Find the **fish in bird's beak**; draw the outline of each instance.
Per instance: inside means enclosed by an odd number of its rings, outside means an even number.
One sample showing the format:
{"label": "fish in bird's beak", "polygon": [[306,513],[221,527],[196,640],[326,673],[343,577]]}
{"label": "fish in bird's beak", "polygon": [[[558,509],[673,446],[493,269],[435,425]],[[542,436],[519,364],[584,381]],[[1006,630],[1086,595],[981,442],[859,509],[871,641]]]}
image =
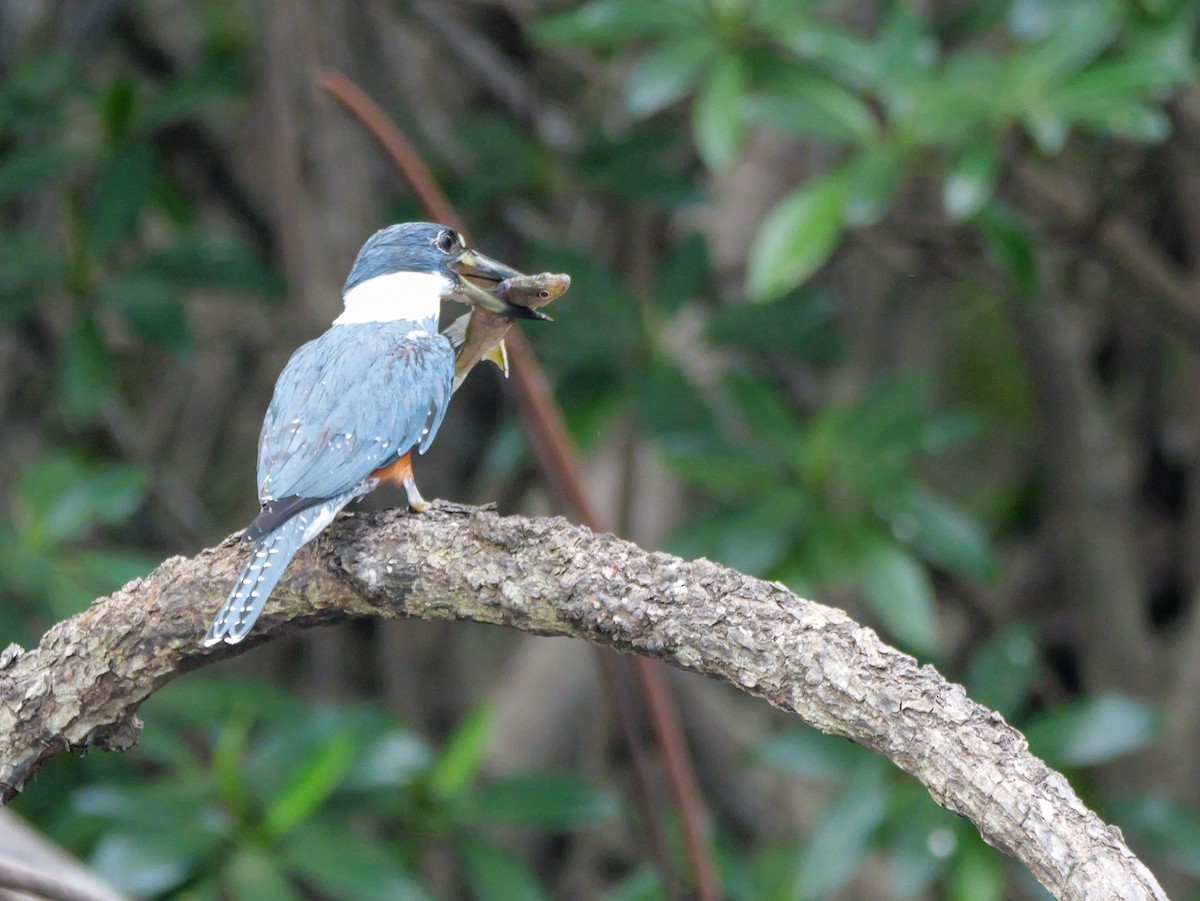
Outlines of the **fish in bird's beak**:
{"label": "fish in bird's beak", "polygon": [[[469,371],[482,359],[489,360],[499,367],[507,378],[508,364],[505,337],[513,323],[510,316],[494,314],[484,308],[476,307],[469,313],[462,315],[442,333],[456,350],[456,366],[453,390],[457,390]],[[537,275],[523,275],[505,279],[494,286],[490,292],[510,306],[524,307],[533,310],[548,304],[565,293],[571,284],[569,275],[558,273],[542,273]]]}
{"label": "fish in bird's beak", "polygon": [[494,283],[521,276],[518,271],[467,247],[449,266],[458,275],[456,299],[484,309],[508,319],[548,319],[534,308],[508,302],[471,282],[470,277]]}

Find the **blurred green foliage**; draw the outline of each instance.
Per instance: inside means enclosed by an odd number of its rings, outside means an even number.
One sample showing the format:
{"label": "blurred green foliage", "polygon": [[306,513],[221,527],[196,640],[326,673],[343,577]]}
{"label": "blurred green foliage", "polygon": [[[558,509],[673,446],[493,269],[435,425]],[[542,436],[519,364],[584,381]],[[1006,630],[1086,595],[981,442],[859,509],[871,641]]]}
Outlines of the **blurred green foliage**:
{"label": "blurred green foliage", "polygon": [[172,129],[199,117],[233,109],[245,87],[237,49],[213,44],[204,64],[161,80],[119,71],[98,85],[88,76],[86,59],[58,48],[44,53],[29,51],[4,73],[0,86],[0,251],[0,331],[33,338],[41,378],[24,387],[22,404],[40,412],[44,445],[38,457],[0,485],[7,497],[0,523],[0,589],[21,605],[4,605],[0,618],[6,636],[28,642],[52,621],[79,611],[91,600],[150,570],[160,558],[113,539],[114,526],[127,523],[143,502],[151,473],[118,455],[97,451],[91,428],[111,414],[121,418],[126,398],[138,398],[148,389],[147,362],[156,355],[185,355],[193,345],[185,306],[189,291],[231,291],[259,301],[271,298],[281,287],[278,277],[247,243],[216,237],[199,213],[202,200],[166,150]]}
{"label": "blurred green foliage", "polygon": [[[885,3],[868,12],[879,21],[873,29],[847,26],[847,3],[812,0],[687,0],[655,4],[632,0],[594,0],[544,21],[538,33],[547,44],[564,42],[621,53],[641,48],[624,81],[626,108],[635,117],[656,116],[687,100],[695,149],[708,168],[724,169],[737,159],[749,127],[765,127],[825,146],[838,162],[782,199],[761,225],[747,271],[747,295],[763,302],[805,283],[837,248],[844,230],[882,219],[909,180],[930,175],[941,180],[943,207],[952,220],[990,219],[1003,144],[1017,130],[1048,155],[1060,151],[1074,130],[1147,143],[1165,138],[1171,126],[1162,101],[1195,76],[1196,5],[1185,2],[1126,3],[1119,0],[1021,0],[966,4],[932,23],[905,3]],[[1006,254],[998,253],[1019,283],[1028,278]],[[995,243],[994,230],[981,220],[982,236]]]}
{"label": "blurred green foliage", "polygon": [[143,710],[153,724],[138,749],[149,775],[132,776],[126,767],[106,767],[111,772],[72,793],[55,816],[76,847],[90,848],[90,863],[116,887],[134,896],[265,898],[323,896],[374,901],[430,898],[419,875],[431,850],[445,847],[460,861],[478,898],[544,897],[535,878],[504,846],[523,828],[564,834],[605,822],[620,811],[612,795],[564,774],[529,775],[487,780],[479,775],[489,737],[490,715],[483,709],[466,718],[440,750],[373,707],[308,707],[293,697],[245,681],[212,678],[187,680],[158,693]]}
{"label": "blurred green foliage", "polygon": [[[741,297],[721,291],[704,243],[692,233],[658,235],[649,272],[624,273],[619,265],[557,245],[527,250],[538,267],[573,274],[569,307],[535,337],[576,436],[586,448],[619,423],[647,437],[689,493],[688,515],[669,547],[684,556],[706,556],[821,598],[857,603],[889,640],[936,662],[1029,735],[1033,748],[1090,794],[1089,768],[1144,748],[1159,732],[1158,714],[1145,703],[1110,694],[1051,705],[1037,694],[1038,628],[1012,622],[955,654],[948,647],[944,587],[991,580],[1027,486],[981,486],[979,496],[959,497],[937,475],[1028,408],[1023,369],[982,300],[964,324],[954,391],[923,370],[847,385],[843,298],[813,279],[854,231],[882,220],[914,183],[936,184],[945,217],[969,232],[1014,291],[1033,302],[1042,288],[1027,223],[996,195],[1006,148],[1055,155],[1071,140],[1155,142],[1168,134],[1171,92],[1194,77],[1197,5],[1156,0],[1002,0],[960,5],[935,22],[902,3],[881,3],[861,25],[847,3],[782,0],[591,0],[535,23],[540,49],[591,54],[621,79],[622,129],[580,111],[580,145],[552,152],[525,125],[487,114],[458,123],[465,158],[452,192],[469,221],[484,222],[503,198],[549,199],[564,183],[598,202],[670,216],[705,199],[705,174],[734,166],[756,128],[799,138],[820,150],[827,165],[784,195],[757,229]],[[42,410],[43,454],[0,481],[0,635],[23,642],[158,560],[137,545],[138,521],[156,474],[89,430],[115,405],[141,394],[147,355],[185,356],[193,345],[187,304],[196,291],[227,292],[268,303],[281,285],[263,250],[207,223],[198,192],[166,149],[171,127],[235,112],[247,95],[250,43],[212,17],[199,65],[157,79],[121,70],[98,81],[70,51],[30,54],[0,84],[0,330],[40,335],[46,376],[26,389]],[[439,748],[374,707],[311,708],[289,694],[196,674],[157,694],[142,712],[148,724],[135,758],[87,760],[34,808],[39,823],[134,897],[424,899],[428,855],[450,853],[474,899],[551,897],[536,867],[512,850],[514,835],[571,835],[629,813],[609,792],[560,773],[487,780],[479,773],[489,738],[489,712],[469,714]],[[719,834],[722,883],[732,899],[819,898],[840,890],[870,861],[883,868],[895,894],[981,901],[1032,892],[1017,870],[913,783],[861,748],[804,729],[773,736],[746,765],[785,773],[829,799],[811,828],[782,842],[757,845]],[[1200,875],[1200,819],[1169,798],[1088,796],[1165,854],[1179,872]],[[608,901],[663,897],[647,867],[615,877]],[[492,469],[514,473],[525,459],[510,428],[490,447]],[[21,225],[38,217],[51,220],[49,242]],[[972,402],[987,394],[1003,415]]]}

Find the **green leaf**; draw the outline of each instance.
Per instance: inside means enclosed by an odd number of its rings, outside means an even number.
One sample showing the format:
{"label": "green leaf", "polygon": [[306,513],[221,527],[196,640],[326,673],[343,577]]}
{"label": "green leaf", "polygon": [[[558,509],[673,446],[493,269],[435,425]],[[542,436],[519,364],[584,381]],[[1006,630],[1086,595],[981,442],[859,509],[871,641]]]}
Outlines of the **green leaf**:
{"label": "green leaf", "polygon": [[79,53],[60,42],[54,47],[40,41],[36,51],[14,53],[6,68],[3,83],[0,83],[0,130],[18,132],[45,127],[61,132],[63,127],[62,97],[81,81]]}
{"label": "green leaf", "polygon": [[965,828],[953,814],[934,803],[925,789],[913,780],[899,780],[892,784],[885,823],[876,840],[886,856],[891,890],[896,898],[934,897],[933,883],[942,875],[970,827]]}
{"label": "green leaf", "polygon": [[198,873],[230,834],[229,822],[209,803],[211,786],[204,781],[144,780],[137,784],[122,783],[90,786],[72,795],[71,807],[77,821],[102,823],[107,827],[92,853],[92,866],[119,890],[141,897],[158,895]]}
{"label": "green leaf", "polygon": [[1136,57],[1125,57],[1092,66],[1057,86],[1050,96],[1052,103],[1069,111],[1087,108],[1093,104],[1108,102],[1125,103],[1132,99],[1144,99],[1165,92],[1190,76],[1189,67],[1182,68],[1170,59],[1151,55],[1143,55]]}
{"label": "green leaf", "polygon": [[[743,504],[747,496],[756,496],[769,491],[779,484],[781,473],[778,461],[767,459],[759,451],[740,444],[731,444],[722,440],[716,444],[700,443],[692,446],[672,448],[669,460],[673,468],[684,480],[703,487],[711,494],[735,504]],[[695,551],[700,555],[706,551]]]}
{"label": "green leaf", "polygon": [[[367,745],[372,737],[395,726],[390,718],[370,710],[352,707],[320,705],[309,708],[300,715],[279,721],[256,742],[240,768],[247,789],[264,809],[269,809],[314,775],[321,773],[317,780],[335,777],[339,754],[338,745],[348,742],[356,748]],[[337,778],[335,787],[340,788],[343,783]],[[351,755],[350,767],[356,755]],[[349,768],[343,777],[348,778]]]}
{"label": "green leaf", "polygon": [[19,318],[33,313],[41,309],[43,294],[48,291],[58,291],[67,280],[68,262],[61,250],[29,232],[17,233],[0,230],[0,328],[9,329]]}
{"label": "green leaf", "polygon": [[[92,467],[84,479],[70,491],[71,502],[86,510],[90,521],[100,524],[114,524],[123,522],[142,504],[145,494],[145,481],[143,475],[132,466],[121,464]],[[55,517],[61,515],[56,511]]]}
{"label": "green leaf", "polygon": [[635,116],[649,116],[662,110],[681,99],[691,90],[704,63],[715,51],[714,45],[706,37],[698,36],[678,41],[668,42],[648,52],[627,76],[625,87],[626,106]]}
{"label": "green leaf", "polygon": [[726,377],[725,383],[738,414],[751,436],[749,442],[752,446],[769,447],[776,459],[790,459],[802,444],[804,433],[798,414],[790,406],[788,394],[770,382],[736,370],[731,370]]}
{"label": "green leaf", "polygon": [[31,193],[53,179],[65,179],[67,170],[78,164],[82,159],[79,152],[62,147],[41,145],[31,150],[23,149],[6,153],[0,158],[0,200],[7,200]]}
{"label": "green leaf", "polygon": [[638,415],[643,429],[663,442],[669,453],[673,449],[709,443],[718,439],[719,431],[708,402],[683,371],[670,361],[656,357],[641,375],[639,388],[635,397]]}
{"label": "green leaf", "polygon": [[429,769],[435,758],[427,742],[419,735],[406,729],[391,729],[366,743],[355,756],[353,765],[343,784],[347,790],[373,790],[383,788],[405,787]]}
{"label": "green leaf", "polygon": [[815,826],[799,863],[799,876],[802,898],[824,897],[844,886],[859,869],[872,835],[883,822],[889,793],[882,764],[873,759],[860,765],[855,773],[851,775],[844,790],[827,808]]}
{"label": "green leaf", "polygon": [[599,895],[599,901],[668,901],[659,875],[652,867],[644,866]]}
{"label": "green leaf", "polygon": [[92,853],[90,864],[97,873],[119,891],[140,897],[151,897],[159,895],[181,884],[191,873],[195,862],[191,856],[175,845],[171,837],[146,833],[109,832],[102,837]]}
{"label": "green leaf", "polygon": [[858,746],[840,739],[823,734],[813,728],[803,727],[790,729],[772,734],[759,746],[757,754],[763,764],[806,779],[824,782],[833,782],[847,777],[856,764],[861,764],[868,752]]}
{"label": "green leaf", "polygon": [[1193,51],[1197,24],[1200,19],[1200,9],[1194,4],[1173,2],[1173,0],[1144,0],[1142,6],[1151,10],[1153,21],[1140,20],[1136,29],[1127,30],[1123,37],[1123,61],[1131,68],[1144,67],[1142,83],[1152,88],[1160,88],[1189,82],[1195,78],[1196,68]]}
{"label": "green leaf", "polygon": [[1062,122],[1078,122],[1117,136],[1148,143],[1157,143],[1170,135],[1171,122],[1157,101],[1173,83],[1170,71],[1157,69],[1151,62],[1122,60],[1108,65],[1098,65],[1082,72],[1054,88],[1044,99],[1041,108],[1050,111],[1049,115]]}
{"label": "green leaf", "polygon": [[507,823],[549,829],[570,830],[611,818],[617,813],[616,799],[611,793],[597,789],[572,776],[557,774],[528,774],[491,782],[475,790],[470,797],[468,809],[470,815],[482,824]]}
{"label": "green leaf", "polygon": [[1134,752],[1148,745],[1158,733],[1159,721],[1156,712],[1146,703],[1113,693],[1106,693],[1066,705],[1036,717],[1024,731],[1034,752],[1043,757],[1053,766],[1089,766],[1103,763]]}
{"label": "green leaf", "polygon": [[549,165],[546,150],[537,138],[536,133],[515,121],[496,116],[477,115],[456,123],[456,134],[461,145],[473,155],[470,178],[452,187],[456,195],[456,202],[469,209],[500,203],[513,196],[540,193],[545,188]]}
{"label": "green leaf", "polygon": [[773,299],[803,284],[821,267],[836,248],[843,232],[847,187],[844,172],[836,170],[813,179],[790,195],[771,211],[760,228],[748,261],[747,292],[753,300],[764,301]]}
{"label": "green leaf", "polygon": [[243,820],[250,817],[250,801],[242,770],[253,722],[253,718],[248,707],[240,703],[228,715],[228,720],[220,732],[213,749],[212,760],[213,777],[220,795],[225,804]]}
{"label": "green leaf", "polygon": [[712,295],[714,277],[703,238],[696,234],[692,234],[675,243],[662,269],[655,297],[655,309],[670,312],[676,311],[698,298]]}
{"label": "green leaf", "polygon": [[81,550],[71,553],[65,563],[70,575],[84,584],[92,586],[91,598],[110,593],[137,578],[143,577],[152,571],[162,560],[155,554],[132,550],[107,548],[102,550]]}
{"label": "green leaf", "polygon": [[860,556],[861,578],[869,604],[890,635],[907,647],[926,652],[935,650],[939,641],[939,629],[933,590],[927,571],[913,556],[891,542],[875,539]]}
{"label": "green leaf", "polygon": [[969,696],[977,702],[1010,718],[1020,711],[1028,701],[1038,674],[1036,648],[1033,629],[1024,625],[1012,625],[988,638],[972,655],[966,682]]}
{"label": "green leaf", "polygon": [[746,112],[762,124],[788,134],[837,142],[869,143],[875,140],[879,124],[869,106],[855,93],[827,78],[790,67],[785,73],[775,78],[747,100]]}
{"label": "green leaf", "polygon": [[541,887],[532,874],[511,854],[477,841],[463,841],[458,850],[465,865],[466,876],[471,895],[477,901],[541,901],[550,897]]}
{"label": "green leaf", "polygon": [[247,293],[256,296],[281,294],[284,286],[278,273],[269,268],[267,263],[260,261],[244,246],[238,243],[210,241],[200,237],[180,237],[169,247],[150,251],[143,258],[138,272],[170,283],[177,289],[194,287]]}
{"label": "green leaf", "polygon": [[[615,136],[604,132],[587,135],[590,141],[578,155],[576,172],[582,186],[598,195],[641,204],[653,203],[671,207],[694,204],[704,197],[689,168],[678,164],[680,136],[675,129],[664,128],[657,119],[634,121],[632,128]],[[571,297],[573,303],[578,299],[580,291],[573,285]],[[576,269],[556,269],[569,272],[574,279]]]}
{"label": "green leaf", "polygon": [[738,305],[715,311],[709,320],[705,335],[715,344],[755,354],[775,354],[804,361],[816,365],[829,365],[841,359],[843,339],[839,327],[840,299],[825,290],[811,290],[792,293],[766,305],[752,304]]}
{"label": "green leaf", "polygon": [[949,897],[950,901],[1001,901],[1005,896],[1006,881],[998,854],[980,841],[968,841],[955,857],[951,873]]}
{"label": "green leaf", "polygon": [[530,337],[536,341],[540,356],[564,369],[577,368],[593,362],[606,368],[626,369],[631,355],[638,348],[642,334],[637,310],[639,303],[611,273],[592,261],[574,254],[549,251],[538,255],[539,265],[550,271],[571,273],[571,291],[555,307],[553,328],[530,330]]}
{"label": "green leaf", "polygon": [[1108,818],[1140,838],[1134,843],[1155,849],[1155,854],[1191,876],[1200,876],[1200,817],[1185,801],[1158,794],[1147,794],[1134,797],[1118,797]]}
{"label": "green leaf", "polygon": [[107,88],[100,97],[100,116],[106,141],[111,144],[116,144],[124,140],[127,136],[135,105],[135,86],[128,76],[122,73],[112,78]]}
{"label": "green leaf", "polygon": [[71,795],[71,811],[81,818],[95,818],[131,835],[143,832],[171,838],[177,844],[185,844],[189,847],[208,847],[229,825],[211,807],[211,785],[202,780],[184,783],[165,779],[146,779],[135,783],[100,783],[87,785]]}
{"label": "green leaf", "polygon": [[493,714],[489,707],[478,707],[464,718],[446,744],[428,776],[429,787],[434,796],[442,800],[448,800],[460,797],[475,779],[485,758],[493,724]]}
{"label": "green leaf", "polygon": [[[817,68],[856,87],[864,88],[878,86],[883,79],[882,60],[877,50],[858,35],[839,24],[825,24],[810,18],[792,34],[780,37],[781,43],[802,59],[810,62]],[[752,6],[752,13],[764,9],[762,3]],[[794,0],[787,0],[787,5],[795,9]]]}
{"label": "green leaf", "polygon": [[302,895],[289,881],[274,858],[260,850],[253,848],[243,848],[235,850],[224,871],[229,897],[235,901],[300,901]]}
{"label": "green leaf", "polygon": [[895,537],[918,550],[925,559],[966,578],[987,579],[995,575],[997,566],[991,545],[980,524],[965,512],[950,502],[915,485],[880,504]]}
{"label": "green leaf", "polygon": [[1048,108],[1044,103],[1027,109],[1022,116],[1022,124],[1033,140],[1041,153],[1047,156],[1055,156],[1063,150],[1069,133],[1068,124],[1056,111]]}
{"label": "green leaf", "polygon": [[693,105],[693,138],[700,157],[709,168],[715,170],[724,169],[735,160],[744,140],[745,126],[742,115],[742,102],[746,86],[746,77],[742,60],[734,55],[720,58],[709,72],[702,88]]}
{"label": "green leaf", "polygon": [[53,456],[26,467],[21,474],[16,495],[21,507],[22,522],[32,543],[38,546],[51,546],[82,539],[93,526],[122,522],[143,502],[145,487],[141,474],[133,467],[122,465],[88,467],[69,457]]}
{"label": "green leaf", "polygon": [[79,320],[63,343],[58,364],[58,397],[64,417],[72,424],[80,425],[92,422],[98,418],[103,408],[115,389],[114,362],[108,348],[102,340],[90,318],[84,317]]}
{"label": "green leaf", "polygon": [[327,895],[359,901],[428,901],[429,896],[395,853],[368,836],[356,833],[345,824],[320,825],[309,823],[288,834],[281,843],[281,851],[291,869],[302,877],[304,881]]}
{"label": "green leaf", "polygon": [[268,809],[263,827],[269,836],[279,836],[293,830],[301,823],[311,818],[318,808],[330,798],[352,765],[357,745],[349,732],[341,732],[313,754],[281,797]]}
{"label": "green leaf", "polygon": [[953,220],[960,221],[975,216],[990,199],[994,190],[999,168],[999,159],[995,140],[979,143],[966,149],[955,162],[946,179],[943,191],[943,205],[948,216]]}
{"label": "green leaf", "polygon": [[1049,84],[1083,68],[1109,45],[1116,35],[1121,23],[1120,4],[1115,0],[1101,0],[1097,2],[1057,4],[1061,16],[1043,39],[1025,51],[1013,54],[1008,61],[1008,65],[1020,81],[1019,91],[1027,96],[1036,96]]}
{"label": "green leaf", "polygon": [[844,217],[847,224],[854,227],[863,227],[878,223],[889,210],[894,199],[903,170],[904,160],[899,151],[887,146],[870,147],[847,165],[847,189],[844,207]]}
{"label": "green leaf", "polygon": [[646,2],[642,0],[594,0],[573,10],[543,18],[534,25],[533,33],[538,42],[544,46],[565,43],[592,46],[605,46],[617,43],[624,45],[636,38],[670,34],[677,37],[694,28],[693,12],[684,4]]}
{"label": "green leaf", "polygon": [[191,346],[191,337],[180,293],[172,284],[143,272],[113,279],[103,284],[102,295],[105,303],[116,311],[145,339],[174,352],[181,352]]}
{"label": "green leaf", "polygon": [[88,241],[90,248],[98,257],[103,258],[118,244],[130,236],[136,228],[142,211],[151,195],[153,157],[149,145],[133,144],[119,148],[109,160],[99,175],[88,218]]}
{"label": "green leaf", "polygon": [[794,491],[766,495],[761,501],[736,508],[693,518],[670,542],[671,551],[687,558],[704,556],[746,573],[763,577],[769,575],[784,559],[799,536],[809,505]]}
{"label": "green leaf", "polygon": [[[254,718],[278,731],[280,726],[310,716],[310,706],[298,697],[275,688],[263,681],[222,676],[205,669],[188,679],[173,681],[156,692],[140,709],[147,719],[165,720],[174,728],[185,733],[216,731],[213,725],[223,723],[230,718],[230,699],[234,698],[254,711]],[[233,757],[234,771],[240,770],[242,747]]]}
{"label": "green leaf", "polygon": [[1160,143],[1170,136],[1172,129],[1170,118],[1162,109],[1147,103],[1130,102],[1110,109],[1100,116],[1093,119],[1094,123],[1108,133],[1134,141],[1145,143]]}
{"label": "green leaf", "polygon": [[200,60],[199,64],[182,70],[161,84],[158,92],[144,102],[136,112],[136,125],[142,131],[148,133],[185,120],[211,120],[220,116],[223,112],[235,110],[241,95],[249,94],[249,85],[243,74],[244,67],[228,55],[213,53]]}
{"label": "green leaf", "polygon": [[1004,82],[998,82],[996,61],[991,57],[978,52],[963,51],[951,57],[944,72],[936,76],[931,74],[922,79],[884,83],[883,89],[890,127],[890,138],[900,146],[912,151],[924,148],[954,147],[977,140],[979,135],[990,132],[994,121],[1007,122],[1012,115],[1007,109],[1016,103],[1003,92]]}
{"label": "green leaf", "polygon": [[976,218],[988,252],[994,262],[1009,276],[1020,295],[1027,300],[1032,300],[1038,291],[1039,275],[1033,244],[1026,226],[1010,208],[1000,202],[994,201],[984,206]]}
{"label": "green leaf", "polygon": [[758,901],[794,901],[804,898],[800,884],[801,874],[797,865],[802,849],[798,843],[790,842],[786,844],[746,849],[751,856],[726,854],[719,862],[722,887],[725,891],[725,897]]}

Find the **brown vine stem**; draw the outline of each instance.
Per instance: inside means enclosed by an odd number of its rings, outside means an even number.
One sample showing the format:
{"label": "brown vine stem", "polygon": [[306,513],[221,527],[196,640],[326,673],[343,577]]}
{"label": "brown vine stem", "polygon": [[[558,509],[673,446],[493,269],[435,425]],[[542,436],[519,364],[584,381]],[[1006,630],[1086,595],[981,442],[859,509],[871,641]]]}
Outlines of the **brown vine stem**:
{"label": "brown vine stem", "polygon": [[[677,707],[661,664],[643,656],[616,660],[616,666],[628,664],[641,691],[652,730],[661,750],[699,901],[717,901],[720,897],[716,871],[706,833],[704,806]],[[517,399],[536,457],[558,502],[593,531],[604,529],[585,489],[580,459],[545,376],[529,343],[515,330],[510,330],[506,340],[517,390]],[[326,69],[319,74],[319,84],[346,107],[380,143],[417,194],[431,217],[466,234],[465,225],[417,150],[371,97],[343,73]],[[665,886],[669,891],[674,880],[670,856],[652,796],[652,783],[635,726],[637,718],[629,709],[617,709],[617,719],[629,748],[645,823]],[[611,696],[618,707],[629,704],[628,696],[612,675],[609,661],[600,666]]]}

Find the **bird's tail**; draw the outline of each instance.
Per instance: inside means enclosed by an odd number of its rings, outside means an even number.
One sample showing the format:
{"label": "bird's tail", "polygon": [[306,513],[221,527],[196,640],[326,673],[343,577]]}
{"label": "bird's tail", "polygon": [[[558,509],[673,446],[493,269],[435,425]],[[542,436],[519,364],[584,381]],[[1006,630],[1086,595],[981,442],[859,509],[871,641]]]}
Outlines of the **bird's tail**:
{"label": "bird's tail", "polygon": [[207,632],[203,642],[206,647],[222,642],[236,644],[246,636],[260,615],[267,599],[295,555],[312,535],[306,534],[311,523],[309,516],[299,515],[283,522],[259,540],[253,554]]}

